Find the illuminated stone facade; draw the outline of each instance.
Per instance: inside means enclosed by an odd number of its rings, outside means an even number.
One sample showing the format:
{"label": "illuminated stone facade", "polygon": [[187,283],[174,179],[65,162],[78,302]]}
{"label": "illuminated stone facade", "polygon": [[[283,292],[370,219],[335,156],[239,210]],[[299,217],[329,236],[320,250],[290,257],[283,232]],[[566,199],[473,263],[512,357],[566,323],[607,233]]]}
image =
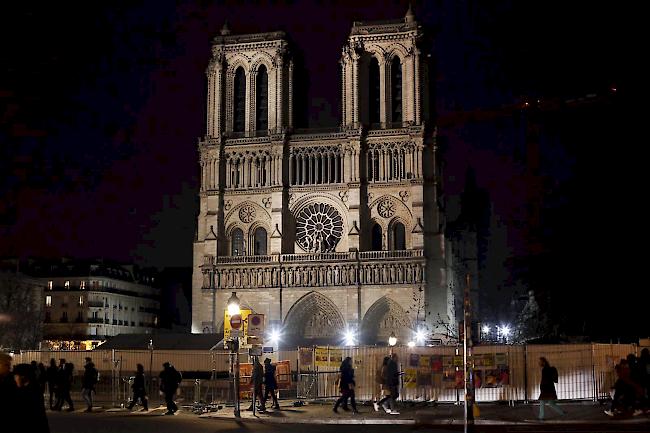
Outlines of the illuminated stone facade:
{"label": "illuminated stone facade", "polygon": [[222,332],[225,302],[235,290],[243,305],[267,316],[267,324],[282,328],[287,344],[339,343],[345,331],[355,332],[357,342],[384,343],[392,331],[405,340],[411,338],[411,330],[426,324],[433,332],[439,320],[454,324],[453,303],[445,272],[444,243],[438,197],[439,191],[434,128],[425,123],[428,91],[426,87],[427,62],[418,47],[422,32],[410,11],[404,19],[375,23],[355,22],[341,55],[342,126],[328,132],[293,129],[294,66],[289,45],[283,32],[231,36],[226,28],[214,41],[208,70],[207,135],[199,142],[201,181],[197,237],[194,244],[193,301],[193,332]]}

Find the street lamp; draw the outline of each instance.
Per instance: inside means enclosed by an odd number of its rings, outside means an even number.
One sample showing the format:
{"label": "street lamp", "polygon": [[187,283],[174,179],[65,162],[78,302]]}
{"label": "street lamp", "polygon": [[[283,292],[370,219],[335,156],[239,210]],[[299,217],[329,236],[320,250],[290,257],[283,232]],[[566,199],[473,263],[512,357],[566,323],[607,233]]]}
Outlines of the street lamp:
{"label": "street lamp", "polygon": [[389,337],[388,342],[388,343],[390,347],[394,347],[396,345],[397,341],[397,339],[394,332],[393,331]]}
{"label": "street lamp", "polygon": [[228,300],[227,303],[227,307],[228,313],[232,318],[232,316],[240,314],[241,310],[240,309],[240,301],[236,294],[237,293],[233,291],[231,296]]}
{"label": "street lamp", "polygon": [[[239,354],[239,336],[235,337],[231,336],[229,345],[234,362],[233,386],[235,395],[234,402],[234,415],[236,418],[240,418],[239,396],[239,379],[240,375]],[[232,317],[241,313],[240,306],[240,301],[235,292],[233,291],[231,296],[227,302],[227,312],[232,319]]]}

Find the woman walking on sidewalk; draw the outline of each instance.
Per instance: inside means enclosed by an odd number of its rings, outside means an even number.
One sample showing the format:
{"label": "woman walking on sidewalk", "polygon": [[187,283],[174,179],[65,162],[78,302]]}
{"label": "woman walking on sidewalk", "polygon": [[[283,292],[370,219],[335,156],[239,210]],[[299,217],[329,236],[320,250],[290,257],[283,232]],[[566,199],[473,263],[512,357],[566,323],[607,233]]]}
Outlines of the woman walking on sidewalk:
{"label": "woman walking on sidewalk", "polygon": [[338,409],[339,405],[342,405],[343,409],[347,411],[348,407],[347,401],[350,399],[353,413],[357,414],[358,412],[356,405],[354,387],[355,389],[354,371],[351,357],[346,357],[343,361],[340,367],[340,388],[341,396],[337,401],[333,409],[334,413],[338,413]]}
{"label": "woman walking on sidewalk", "polygon": [[542,369],[542,376],[540,386],[540,394],[539,398],[540,406],[538,420],[544,420],[544,410],[546,404],[560,415],[564,415],[567,413],[559,408],[556,403],[557,400],[557,396],[554,384],[558,382],[558,375],[556,367],[551,367],[549,363],[545,357],[539,357],[539,365]]}

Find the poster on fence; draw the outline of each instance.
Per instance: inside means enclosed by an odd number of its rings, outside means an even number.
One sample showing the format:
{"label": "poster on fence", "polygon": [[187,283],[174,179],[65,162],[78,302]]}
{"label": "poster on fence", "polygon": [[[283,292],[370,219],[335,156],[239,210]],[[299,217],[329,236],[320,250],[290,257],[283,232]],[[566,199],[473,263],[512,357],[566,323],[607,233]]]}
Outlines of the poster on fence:
{"label": "poster on fence", "polygon": [[463,356],[459,355],[455,355],[453,358],[453,366],[458,367],[463,367],[464,363],[463,360]]}
{"label": "poster on fence", "polygon": [[455,372],[455,388],[458,389],[463,389],[465,385],[464,382],[464,372],[461,370],[459,370]]}
{"label": "poster on fence", "polygon": [[317,346],[314,350],[315,358],[315,365],[319,367],[328,367],[329,365],[328,348],[326,347],[321,347]]}
{"label": "poster on fence", "polygon": [[483,383],[483,371],[481,370],[473,370],[474,387],[478,389],[482,387]]}
{"label": "poster on fence", "polygon": [[411,367],[418,368],[419,366],[420,355],[418,354],[410,354],[409,357],[409,361],[408,366]]}
{"label": "poster on fence", "polygon": [[421,355],[419,360],[419,364],[417,378],[417,386],[428,386],[432,385],[431,362],[431,357],[429,356]]}
{"label": "poster on fence", "polygon": [[403,378],[403,382],[404,388],[411,389],[412,389],[417,387],[417,374],[418,370],[415,368],[406,368],[404,374]]}
{"label": "poster on fence", "polygon": [[443,387],[448,389],[455,388],[456,375],[456,371],[452,369],[445,369],[443,372],[442,377],[442,381]]}
{"label": "poster on fence", "polygon": [[313,357],[313,348],[304,348],[300,347],[299,350],[299,360],[300,368],[301,372],[305,371],[309,371],[314,368]]}
{"label": "poster on fence", "polygon": [[432,355],[431,358],[431,367],[432,373],[442,373],[443,369],[443,359],[442,355]]}
{"label": "poster on fence", "polygon": [[496,353],[495,357],[495,361],[497,366],[502,365],[506,365],[508,364],[507,359],[507,353]]}
{"label": "poster on fence", "polygon": [[474,356],[474,368],[494,368],[495,364],[495,358],[494,354],[490,353],[488,354],[478,354]]}
{"label": "poster on fence", "polygon": [[343,349],[334,349],[330,348],[329,351],[329,355],[330,359],[329,366],[339,368],[343,360]]}

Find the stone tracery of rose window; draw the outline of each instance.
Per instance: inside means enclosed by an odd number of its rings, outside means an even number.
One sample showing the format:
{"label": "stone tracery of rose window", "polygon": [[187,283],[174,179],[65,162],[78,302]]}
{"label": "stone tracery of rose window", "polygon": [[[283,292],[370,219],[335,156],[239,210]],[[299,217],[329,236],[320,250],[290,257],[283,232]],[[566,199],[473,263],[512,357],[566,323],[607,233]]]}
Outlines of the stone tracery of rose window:
{"label": "stone tracery of rose window", "polygon": [[332,205],[321,203],[313,203],[300,210],[296,216],[296,242],[302,249],[308,252],[315,253],[333,252],[342,236],[343,230],[343,223],[342,218],[336,209]]}

